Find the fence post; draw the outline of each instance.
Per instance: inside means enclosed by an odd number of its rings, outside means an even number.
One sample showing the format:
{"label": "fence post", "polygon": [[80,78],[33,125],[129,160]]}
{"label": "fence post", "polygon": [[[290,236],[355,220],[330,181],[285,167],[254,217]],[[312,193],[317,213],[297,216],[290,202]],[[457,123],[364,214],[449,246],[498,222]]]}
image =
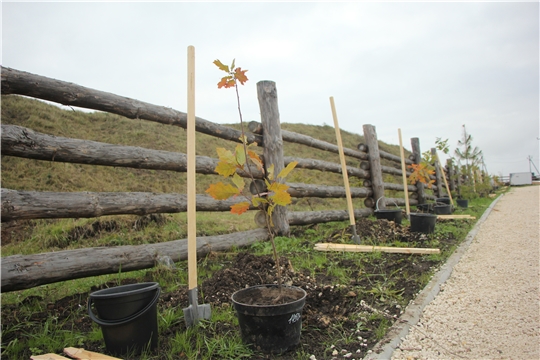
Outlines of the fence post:
{"label": "fence post", "polygon": [[[411,138],[411,141],[412,153],[414,157],[413,163],[418,164],[421,162],[421,152],[419,138]],[[426,202],[425,194],[424,189],[424,184],[420,182],[416,183],[418,198],[418,204],[425,204]]]}
{"label": "fence post", "polygon": [[[273,164],[274,166],[274,175],[277,175],[284,167],[283,144],[277,98],[277,91],[275,82],[271,81],[259,81],[257,84],[257,91],[263,131],[263,152],[265,171]],[[276,235],[289,235],[290,231],[287,216],[287,211],[286,207],[278,206],[273,211],[272,219]]]}
{"label": "fence post", "polygon": [[[371,183],[374,203],[372,207],[375,206],[378,199],[384,196],[384,188],[381,163],[377,137],[376,133],[375,126],[367,124],[363,126],[364,137],[368,150],[368,159],[370,167],[371,179]],[[386,205],[385,200],[379,203],[379,209],[385,209]]]}
{"label": "fence post", "polygon": [[449,187],[451,191],[455,191],[456,190],[455,181],[454,171],[455,171],[452,163],[452,159],[447,159],[447,164],[446,166],[448,170],[447,171],[448,183],[449,181]]}
{"label": "fence post", "polygon": [[437,197],[441,198],[443,195],[443,187],[442,185],[444,180],[442,179],[441,166],[442,166],[438,158],[437,152],[437,148],[431,148],[431,153],[434,159],[437,159],[434,165],[435,169],[436,185],[436,193]]}

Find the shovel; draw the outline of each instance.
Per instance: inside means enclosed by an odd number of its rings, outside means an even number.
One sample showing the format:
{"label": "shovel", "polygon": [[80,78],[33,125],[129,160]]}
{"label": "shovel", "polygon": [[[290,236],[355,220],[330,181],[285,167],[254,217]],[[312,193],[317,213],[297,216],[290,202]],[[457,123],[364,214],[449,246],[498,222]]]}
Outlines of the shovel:
{"label": "shovel", "polygon": [[341,137],[335,106],[333,97],[330,97],[330,101],[331,107],[335,128],[336,136],[338,144],[340,158],[343,178],[346,192],[346,196],[347,200],[350,222],[353,234],[352,239],[356,244],[360,244],[361,240],[357,234],[355,220],[354,211],[350,189],[345,159]]}
{"label": "shovel", "polygon": [[200,319],[210,319],[211,313],[211,309],[209,304],[198,305],[198,298],[197,275],[197,255],[196,232],[196,184],[195,180],[196,168],[195,137],[195,50],[193,46],[188,46],[188,89],[187,124],[187,211],[188,233],[188,296],[189,306],[183,309],[186,326],[189,327],[198,323]]}

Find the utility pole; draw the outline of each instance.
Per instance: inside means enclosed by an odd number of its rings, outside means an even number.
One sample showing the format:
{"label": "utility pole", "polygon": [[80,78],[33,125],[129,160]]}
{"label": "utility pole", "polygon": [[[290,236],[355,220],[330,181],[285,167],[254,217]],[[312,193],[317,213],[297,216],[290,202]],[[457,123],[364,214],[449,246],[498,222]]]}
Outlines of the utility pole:
{"label": "utility pole", "polygon": [[540,172],[532,160],[532,156],[529,155],[528,157],[529,163],[529,169],[532,174],[531,165],[532,163],[532,167],[533,165],[535,169],[537,174],[540,173]]}

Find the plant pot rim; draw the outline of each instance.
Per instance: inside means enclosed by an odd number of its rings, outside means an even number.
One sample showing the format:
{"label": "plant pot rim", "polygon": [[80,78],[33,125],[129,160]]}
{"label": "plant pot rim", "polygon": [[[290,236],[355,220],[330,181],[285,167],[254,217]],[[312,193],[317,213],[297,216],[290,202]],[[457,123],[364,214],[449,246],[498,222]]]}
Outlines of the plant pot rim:
{"label": "plant pot rim", "polygon": [[89,297],[95,299],[109,299],[119,297],[124,297],[160,289],[159,288],[159,283],[155,282],[143,282],[141,283],[129,284],[112,287],[104,289],[98,290],[89,294]]}
{"label": "plant pot rim", "polygon": [[258,304],[248,304],[235,300],[235,296],[243,292],[250,291],[257,288],[265,288],[272,287],[276,288],[280,285],[277,284],[263,284],[261,285],[256,285],[241,289],[235,292],[231,295],[231,299],[234,303],[245,307],[262,308],[270,308],[279,307],[285,305],[289,305],[304,302],[307,296],[307,292],[303,289],[299,287],[290,285],[281,285],[284,288],[294,290],[298,292],[302,293],[302,296],[298,299],[282,304],[266,304],[262,305]]}
{"label": "plant pot rim", "polygon": [[436,214],[428,213],[415,212],[411,212],[410,215],[419,216],[434,217],[438,216]]}

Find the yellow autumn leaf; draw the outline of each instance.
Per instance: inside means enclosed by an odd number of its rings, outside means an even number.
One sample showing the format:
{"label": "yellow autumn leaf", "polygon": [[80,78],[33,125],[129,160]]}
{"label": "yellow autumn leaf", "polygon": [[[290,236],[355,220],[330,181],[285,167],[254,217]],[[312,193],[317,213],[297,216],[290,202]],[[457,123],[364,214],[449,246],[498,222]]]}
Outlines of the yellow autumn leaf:
{"label": "yellow autumn leaf", "polygon": [[289,173],[295,168],[298,163],[297,161],[292,161],[294,162],[289,163],[285,168],[280,171],[277,178],[280,179],[280,178],[282,179],[288,176]]}
{"label": "yellow autumn leaf", "polygon": [[215,169],[216,172],[220,175],[226,177],[228,177],[234,174],[236,174],[236,166],[233,164],[223,161],[219,161]]}
{"label": "yellow autumn leaf", "polygon": [[221,148],[216,148],[216,150],[219,160],[233,164],[235,163],[235,156],[230,150],[223,148],[219,147]]}
{"label": "yellow autumn leaf", "polygon": [[233,183],[241,193],[243,190],[245,186],[245,182],[243,178],[236,173],[235,173],[232,178],[232,181]]}
{"label": "yellow autumn leaf", "polygon": [[267,178],[272,181],[273,179],[274,181],[274,164],[271,164],[267,170]]}
{"label": "yellow autumn leaf", "polygon": [[206,191],[211,197],[217,200],[225,200],[240,193],[239,189],[235,187],[230,184],[225,184],[222,182],[215,184],[211,184]]}
{"label": "yellow autumn leaf", "polygon": [[276,191],[278,192],[274,192],[271,196],[269,196],[273,203],[277,205],[285,206],[291,203],[292,202],[290,194],[286,191]]}
{"label": "yellow autumn leaf", "polygon": [[235,160],[238,165],[243,166],[245,165],[246,161],[246,155],[244,147],[242,144],[238,144],[235,149]]}
{"label": "yellow autumn leaf", "polygon": [[277,182],[273,182],[275,183],[270,183],[268,186],[268,190],[272,192],[288,191],[289,187],[288,185]]}

